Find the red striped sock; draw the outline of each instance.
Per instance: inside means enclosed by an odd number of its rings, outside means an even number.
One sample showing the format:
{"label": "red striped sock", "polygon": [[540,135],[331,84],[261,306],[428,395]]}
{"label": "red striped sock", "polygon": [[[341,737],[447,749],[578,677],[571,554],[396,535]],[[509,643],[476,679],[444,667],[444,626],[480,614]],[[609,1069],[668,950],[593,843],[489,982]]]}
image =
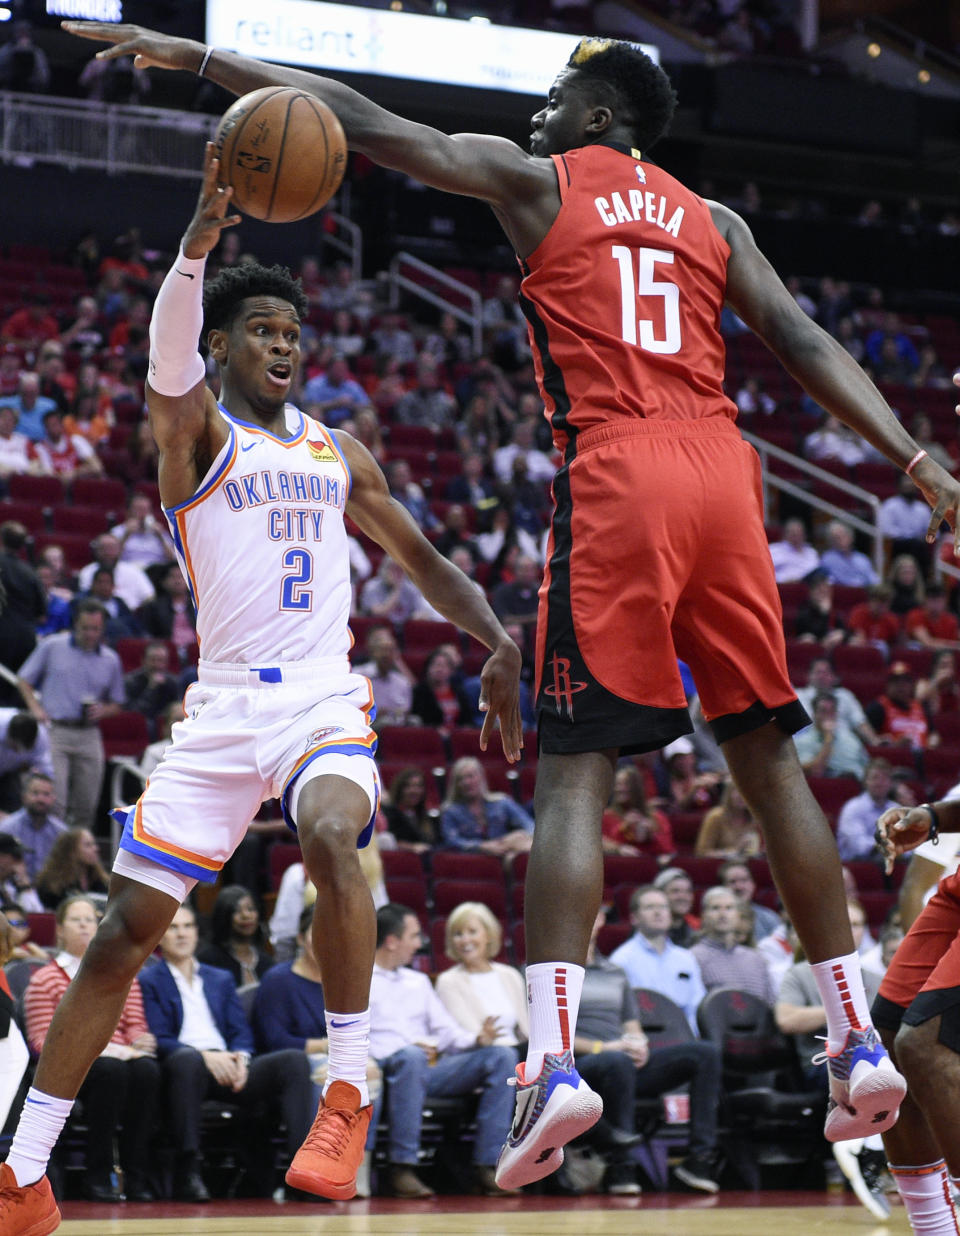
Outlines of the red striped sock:
{"label": "red striped sock", "polygon": [[538,1076],[546,1053],[556,1054],[568,1049],[572,1050],[584,976],[583,967],[568,963],[537,963],[526,967],[526,976],[530,1021],[529,1042],[524,1074],[527,1081],[532,1081]]}
{"label": "red striped sock", "polygon": [[828,1041],[828,1050],[833,1054],[844,1049],[849,1029],[864,1029],[871,1025],[871,1021],[858,954],[854,953],[846,956],[812,964],[811,968],[826,1012]]}

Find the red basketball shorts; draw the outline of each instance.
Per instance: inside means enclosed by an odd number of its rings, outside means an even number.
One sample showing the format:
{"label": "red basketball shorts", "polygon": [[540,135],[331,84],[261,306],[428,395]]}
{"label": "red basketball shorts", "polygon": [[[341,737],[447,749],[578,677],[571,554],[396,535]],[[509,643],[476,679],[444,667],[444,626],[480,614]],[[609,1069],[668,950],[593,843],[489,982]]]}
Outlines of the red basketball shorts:
{"label": "red basketball shorts", "polygon": [[780,603],[763,525],[760,460],[730,420],[718,417],[689,422],[644,420],[601,427],[578,435],[573,454],[554,479],[555,510],[540,604],[537,646],[537,707],[542,751],[588,751],[617,747],[625,753],[656,749],[691,729],[677,659],[682,658],[691,668],[704,713],[721,741],[775,720],[790,734],[809,722],[788,677]]}

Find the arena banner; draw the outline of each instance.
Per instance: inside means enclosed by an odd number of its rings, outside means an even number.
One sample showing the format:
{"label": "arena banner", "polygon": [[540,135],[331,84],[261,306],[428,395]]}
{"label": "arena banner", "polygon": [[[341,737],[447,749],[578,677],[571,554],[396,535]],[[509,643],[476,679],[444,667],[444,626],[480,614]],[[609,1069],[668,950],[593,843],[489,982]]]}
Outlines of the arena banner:
{"label": "arena banner", "polygon": [[[266,6],[259,0],[207,0],[205,39],[209,44],[258,58],[304,68],[386,76],[403,79],[543,96],[579,39],[576,35],[499,25],[488,21],[462,20],[302,0],[273,0]],[[659,63],[657,47],[644,44],[643,50]]]}

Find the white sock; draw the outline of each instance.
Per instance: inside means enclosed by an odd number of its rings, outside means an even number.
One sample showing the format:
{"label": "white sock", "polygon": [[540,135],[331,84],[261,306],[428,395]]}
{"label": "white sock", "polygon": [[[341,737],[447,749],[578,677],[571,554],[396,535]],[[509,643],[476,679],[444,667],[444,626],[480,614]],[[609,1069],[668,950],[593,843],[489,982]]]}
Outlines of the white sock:
{"label": "white sock", "polygon": [[904,1204],[912,1231],[927,1236],[957,1236],[960,1230],[952,1201],[945,1163],[942,1159],[938,1162],[919,1166],[908,1166],[890,1165],[890,1170]]}
{"label": "white sock", "polygon": [[370,1011],[342,1014],[333,1012],[328,1008],[325,1013],[328,1041],[328,1073],[323,1092],[325,1095],[333,1081],[340,1080],[355,1086],[361,1093],[361,1106],[367,1106],[370,1102],[367,1080],[367,1065],[369,1053],[370,1025]]}
{"label": "white sock", "polygon": [[570,963],[537,963],[526,967],[525,973],[530,1014],[530,1032],[524,1074],[527,1081],[534,1081],[542,1069],[544,1053],[557,1054],[568,1049],[572,1050],[585,972],[584,968]]}
{"label": "white sock", "polygon": [[51,1096],[31,1087],[26,1097],[21,1115],[6,1162],[12,1170],[18,1185],[22,1187],[35,1183],[44,1175],[51,1152],[74,1105],[74,1101]]}
{"label": "white sock", "polygon": [[853,953],[846,956],[812,964],[811,968],[826,1012],[828,1041],[827,1049],[832,1055],[840,1052],[846,1044],[849,1029],[863,1030],[872,1024],[864,988],[858,953]]}

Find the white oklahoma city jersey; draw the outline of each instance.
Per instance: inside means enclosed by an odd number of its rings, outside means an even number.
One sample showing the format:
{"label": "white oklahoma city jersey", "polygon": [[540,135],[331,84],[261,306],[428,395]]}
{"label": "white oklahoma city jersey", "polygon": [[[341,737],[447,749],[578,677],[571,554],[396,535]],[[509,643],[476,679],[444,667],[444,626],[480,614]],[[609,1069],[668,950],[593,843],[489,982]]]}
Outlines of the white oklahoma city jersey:
{"label": "white oklahoma city jersey", "polygon": [[348,628],[351,594],[344,510],[352,482],[349,467],[330,432],[289,404],[284,411],[289,437],[284,439],[233,417],[219,404],[229,437],[193,498],[165,510],[180,563],[197,611],[197,635],[203,662],[257,666],[348,655],[351,639]]}

